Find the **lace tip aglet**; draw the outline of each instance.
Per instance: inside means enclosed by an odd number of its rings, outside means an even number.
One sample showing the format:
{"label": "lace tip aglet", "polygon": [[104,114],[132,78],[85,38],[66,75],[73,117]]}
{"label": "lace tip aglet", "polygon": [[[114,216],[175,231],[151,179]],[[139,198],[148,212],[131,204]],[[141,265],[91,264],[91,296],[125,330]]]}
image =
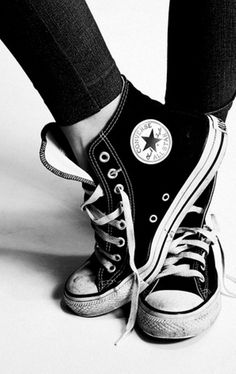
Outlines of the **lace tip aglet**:
{"label": "lace tip aglet", "polygon": [[115,342],[114,345],[117,347],[121,342],[122,341],[126,338],[129,333],[129,331],[125,331]]}

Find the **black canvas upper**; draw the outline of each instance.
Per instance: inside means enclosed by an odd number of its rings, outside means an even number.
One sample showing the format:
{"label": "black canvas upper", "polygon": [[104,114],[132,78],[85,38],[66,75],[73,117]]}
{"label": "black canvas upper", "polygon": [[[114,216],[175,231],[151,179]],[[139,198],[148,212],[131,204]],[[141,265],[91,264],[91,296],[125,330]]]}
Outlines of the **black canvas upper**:
{"label": "black canvas upper", "polygon": [[[202,268],[200,262],[190,259],[184,259],[179,261],[176,265],[181,264],[189,264],[191,269],[194,269],[200,272],[204,278],[203,282],[197,277],[183,277],[176,275],[172,275],[160,278],[155,287],[153,282],[140,296],[144,304],[148,304],[145,300],[147,295],[151,292],[154,292],[162,290],[174,290],[190,292],[199,296],[203,299],[203,303],[209,300],[212,295],[216,292],[218,285],[218,279],[213,249],[212,244],[209,244],[209,254],[204,256],[206,263],[205,268]],[[203,208],[201,214],[194,212],[187,214],[180,226],[181,227],[191,228],[196,227],[202,227],[206,224],[205,219],[212,197],[213,192],[214,190],[215,178],[208,186],[196,202],[196,206]],[[189,250],[200,254],[204,253],[204,250],[196,247],[193,247]],[[201,235],[193,235],[191,238],[201,240]],[[190,311],[183,311],[180,309],[177,313],[185,313]],[[176,312],[171,312],[166,309],[166,313],[174,314]],[[149,303],[148,305],[149,309],[154,309]]]}
{"label": "black canvas upper", "polygon": [[[114,191],[117,185],[122,185],[129,198],[134,225],[136,247],[135,248],[135,264],[138,269],[147,262],[153,237],[159,224],[181,188],[197,164],[204,148],[209,130],[208,118],[204,115],[192,115],[180,112],[169,111],[165,106],[138,91],[131,83],[125,80],[122,96],[118,107],[112,118],[105,127],[87,148],[90,171],[89,172],[93,179],[95,185],[100,185],[105,195],[94,204],[105,214],[113,212],[119,205],[121,201],[120,194]],[[156,120],[164,125],[172,136],[172,146],[167,158],[156,164],[143,163],[136,158],[131,148],[131,136],[135,127],[142,122],[148,120]],[[113,254],[120,253],[122,260],[115,263],[116,271],[112,273],[108,272],[93,255],[93,265],[97,272],[97,285],[99,292],[104,292],[115,286],[131,272],[128,261],[129,257],[127,244],[120,248],[113,244],[106,242],[95,234],[96,243],[108,252]],[[116,237],[123,237],[127,243],[126,230],[122,230],[106,225],[103,230]],[[63,136],[58,135],[58,126],[54,131],[61,146],[74,163],[75,161]],[[151,130],[145,138],[147,148],[151,151],[153,138],[157,136]],[[107,176],[111,169],[119,170],[116,178],[112,179]],[[41,155],[42,162],[54,173],[63,176],[61,172],[48,166]],[[105,151],[109,156],[109,160],[101,163],[101,155]],[[153,223],[149,220],[152,215],[157,216],[157,222]],[[65,178],[79,180],[77,177],[63,174]],[[41,138],[45,139],[48,128],[44,128]],[[168,194],[169,199],[163,199],[164,194]]]}
{"label": "black canvas upper", "polygon": [[[192,116],[182,113],[170,112],[161,104],[138,91],[131,83],[126,82],[120,105],[115,115],[102,132],[88,148],[88,153],[93,176],[97,183],[100,183],[105,194],[103,211],[110,213],[116,208],[120,201],[120,196],[113,191],[117,184],[122,184],[130,199],[134,224],[136,245],[135,258],[136,266],[140,267],[145,264],[148,258],[150,245],[158,224],[165,214],[168,208],[185,181],[197,163],[205,143],[208,133],[208,119],[204,116]],[[171,133],[173,141],[172,149],[168,157],[160,163],[155,165],[144,164],[135,158],[130,147],[130,139],[132,131],[137,124],[146,119],[156,119],[164,124]],[[124,261],[116,265],[118,271],[111,275],[104,269],[100,269],[100,289],[106,288],[123,278],[125,272],[131,272],[127,267],[127,248],[121,248],[119,252],[122,256]],[[110,168],[123,169],[114,180],[107,179],[107,174]],[[99,162],[99,155],[105,151],[111,156],[109,162],[105,163]],[[122,236],[126,239],[125,230],[121,232],[113,228],[109,228],[109,234],[116,236]],[[159,221],[155,224],[150,223],[149,218],[151,214],[156,214]],[[111,244],[107,244],[106,250],[117,253],[117,247]],[[163,201],[162,197],[167,192],[171,198],[167,201]],[[99,238],[96,238],[100,245],[104,245]]]}

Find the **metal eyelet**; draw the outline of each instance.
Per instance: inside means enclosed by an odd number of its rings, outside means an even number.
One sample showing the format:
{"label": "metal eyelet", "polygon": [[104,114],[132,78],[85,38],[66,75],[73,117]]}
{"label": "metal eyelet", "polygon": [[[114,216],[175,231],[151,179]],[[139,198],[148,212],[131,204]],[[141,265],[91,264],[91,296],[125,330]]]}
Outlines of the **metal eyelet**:
{"label": "metal eyelet", "polygon": [[168,201],[170,197],[171,196],[167,193],[165,193],[164,195],[163,193],[162,200],[164,201]]}
{"label": "metal eyelet", "polygon": [[121,184],[117,184],[114,189],[114,192],[117,194],[119,194],[121,190],[123,191],[124,190],[124,186]]}
{"label": "metal eyelet", "polygon": [[109,273],[112,273],[116,271],[116,266],[114,265],[112,265],[108,268],[110,269],[107,269]]}
{"label": "metal eyelet", "polygon": [[108,178],[113,179],[117,178],[119,170],[117,170],[113,168],[111,169],[110,169],[107,175],[108,175]]}
{"label": "metal eyelet", "polygon": [[118,254],[117,254],[115,255],[114,256],[114,260],[118,262],[121,261],[122,257]]}
{"label": "metal eyelet", "polygon": [[126,228],[126,224],[125,220],[120,220],[118,224],[119,231],[120,230],[124,230]]}
{"label": "metal eyelet", "polygon": [[153,223],[157,222],[158,218],[155,214],[153,214],[149,217],[149,221],[152,223]]}
{"label": "metal eyelet", "polygon": [[123,247],[125,244],[126,243],[124,238],[120,237],[119,238],[119,243],[116,245],[119,247]]}
{"label": "metal eyelet", "polygon": [[108,152],[103,151],[103,153],[102,151],[99,157],[99,160],[104,163],[108,162],[110,160],[110,156]]}

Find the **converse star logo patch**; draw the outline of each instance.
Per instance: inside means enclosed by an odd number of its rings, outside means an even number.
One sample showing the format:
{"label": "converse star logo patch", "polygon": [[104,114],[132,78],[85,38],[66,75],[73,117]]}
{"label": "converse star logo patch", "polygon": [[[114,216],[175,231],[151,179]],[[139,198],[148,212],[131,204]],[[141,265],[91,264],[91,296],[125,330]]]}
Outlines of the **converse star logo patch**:
{"label": "converse star logo patch", "polygon": [[171,150],[172,144],[172,138],[170,133],[166,126],[160,122],[151,118],[150,120],[145,120],[141,122],[136,126],[132,132],[131,137],[131,148],[134,155],[138,160],[144,163],[149,164],[156,164],[164,160],[169,154]]}

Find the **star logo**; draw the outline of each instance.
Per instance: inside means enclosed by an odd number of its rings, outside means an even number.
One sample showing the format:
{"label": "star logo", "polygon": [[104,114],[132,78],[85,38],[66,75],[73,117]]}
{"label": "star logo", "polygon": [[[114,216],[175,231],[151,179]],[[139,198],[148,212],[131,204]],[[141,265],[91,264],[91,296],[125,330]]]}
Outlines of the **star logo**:
{"label": "star logo", "polygon": [[169,130],[164,124],[159,121],[155,119],[146,119],[137,124],[133,129],[131,134],[130,141],[131,149],[133,153],[137,160],[145,164],[154,165],[159,163],[166,159],[170,153],[172,148],[172,138],[171,134]]}
{"label": "star logo", "polygon": [[152,129],[150,134],[149,137],[145,136],[142,136],[142,137],[146,143],[144,148],[143,151],[144,151],[149,148],[154,149],[152,150],[156,151],[156,144],[162,139],[156,138],[155,138],[154,134],[154,130]]}

